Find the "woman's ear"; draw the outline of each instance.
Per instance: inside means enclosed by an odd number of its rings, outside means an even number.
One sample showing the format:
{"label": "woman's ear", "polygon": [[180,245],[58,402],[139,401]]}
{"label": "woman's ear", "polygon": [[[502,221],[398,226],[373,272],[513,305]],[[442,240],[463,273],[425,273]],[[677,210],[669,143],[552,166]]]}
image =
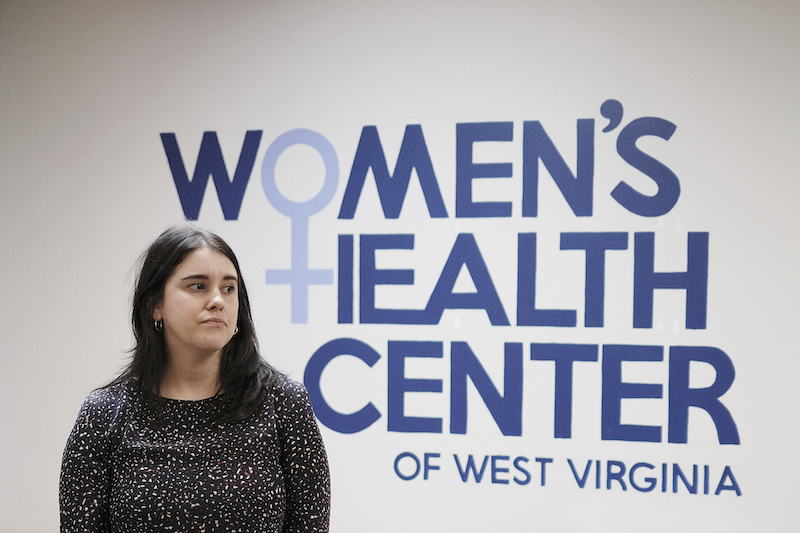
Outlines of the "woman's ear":
{"label": "woman's ear", "polygon": [[152,314],[154,321],[158,321],[162,320],[163,316],[161,310],[161,306],[160,304],[156,306],[155,306],[153,310]]}

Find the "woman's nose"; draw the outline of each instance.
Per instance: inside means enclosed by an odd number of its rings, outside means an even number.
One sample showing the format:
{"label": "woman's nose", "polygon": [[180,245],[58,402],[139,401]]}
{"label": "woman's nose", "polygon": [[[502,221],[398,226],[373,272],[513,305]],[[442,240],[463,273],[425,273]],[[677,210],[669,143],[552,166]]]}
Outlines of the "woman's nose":
{"label": "woman's nose", "polygon": [[211,298],[209,302],[209,309],[216,309],[214,308],[221,309],[224,305],[224,300],[222,297],[221,290],[217,289],[213,291]]}

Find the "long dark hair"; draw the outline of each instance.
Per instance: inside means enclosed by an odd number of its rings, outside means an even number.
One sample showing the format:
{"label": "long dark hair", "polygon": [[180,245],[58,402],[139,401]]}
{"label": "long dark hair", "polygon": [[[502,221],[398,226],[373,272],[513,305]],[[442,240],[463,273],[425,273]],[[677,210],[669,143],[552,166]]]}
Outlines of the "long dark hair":
{"label": "long dark hair", "polygon": [[237,420],[244,419],[255,411],[264,399],[267,387],[283,375],[261,358],[252,317],[247,291],[236,256],[226,242],[214,233],[190,225],[177,225],[166,230],[149,246],[140,259],[141,264],[133,296],[132,309],[132,326],[135,342],[130,363],[109,386],[129,381],[143,391],[158,395],[168,362],[168,351],[163,333],[156,330],[153,317],[154,308],[162,301],[167,280],[190,252],[203,248],[207,248],[225,255],[234,265],[238,279],[238,332],[223,349],[220,365],[220,383],[226,399],[226,418]]}

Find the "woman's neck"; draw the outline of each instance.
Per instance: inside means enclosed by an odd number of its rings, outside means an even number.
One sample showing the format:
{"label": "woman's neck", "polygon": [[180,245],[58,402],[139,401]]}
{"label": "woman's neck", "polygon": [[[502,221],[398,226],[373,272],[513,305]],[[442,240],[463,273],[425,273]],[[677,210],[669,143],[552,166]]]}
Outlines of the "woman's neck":
{"label": "woman's neck", "polygon": [[201,359],[194,359],[190,361],[179,358],[170,358],[161,386],[160,395],[165,398],[181,400],[199,400],[212,397],[219,393],[221,387],[219,371],[221,353],[217,355]]}

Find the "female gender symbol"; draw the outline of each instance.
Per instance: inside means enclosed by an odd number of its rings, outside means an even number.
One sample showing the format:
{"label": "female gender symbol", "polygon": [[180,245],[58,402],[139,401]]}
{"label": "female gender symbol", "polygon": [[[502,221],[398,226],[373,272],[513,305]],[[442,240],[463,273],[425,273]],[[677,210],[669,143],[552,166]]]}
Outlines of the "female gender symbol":
{"label": "female gender symbol", "polygon": [[[291,269],[267,269],[266,274],[266,284],[287,284],[291,286],[291,323],[308,323],[308,285],[326,285],[333,284],[333,269],[308,269],[309,221],[310,217],[324,209],[331,201],[336,192],[339,174],[338,158],[332,144],[322,135],[309,129],[293,129],[282,134],[267,148],[262,165],[262,185],[266,196],[271,205],[284,215],[291,218]],[[313,198],[303,202],[296,202],[288,199],[278,190],[275,179],[275,168],[279,157],[286,149],[297,144],[305,144],[316,150],[322,158],[325,166],[325,178],[322,188]]]}

